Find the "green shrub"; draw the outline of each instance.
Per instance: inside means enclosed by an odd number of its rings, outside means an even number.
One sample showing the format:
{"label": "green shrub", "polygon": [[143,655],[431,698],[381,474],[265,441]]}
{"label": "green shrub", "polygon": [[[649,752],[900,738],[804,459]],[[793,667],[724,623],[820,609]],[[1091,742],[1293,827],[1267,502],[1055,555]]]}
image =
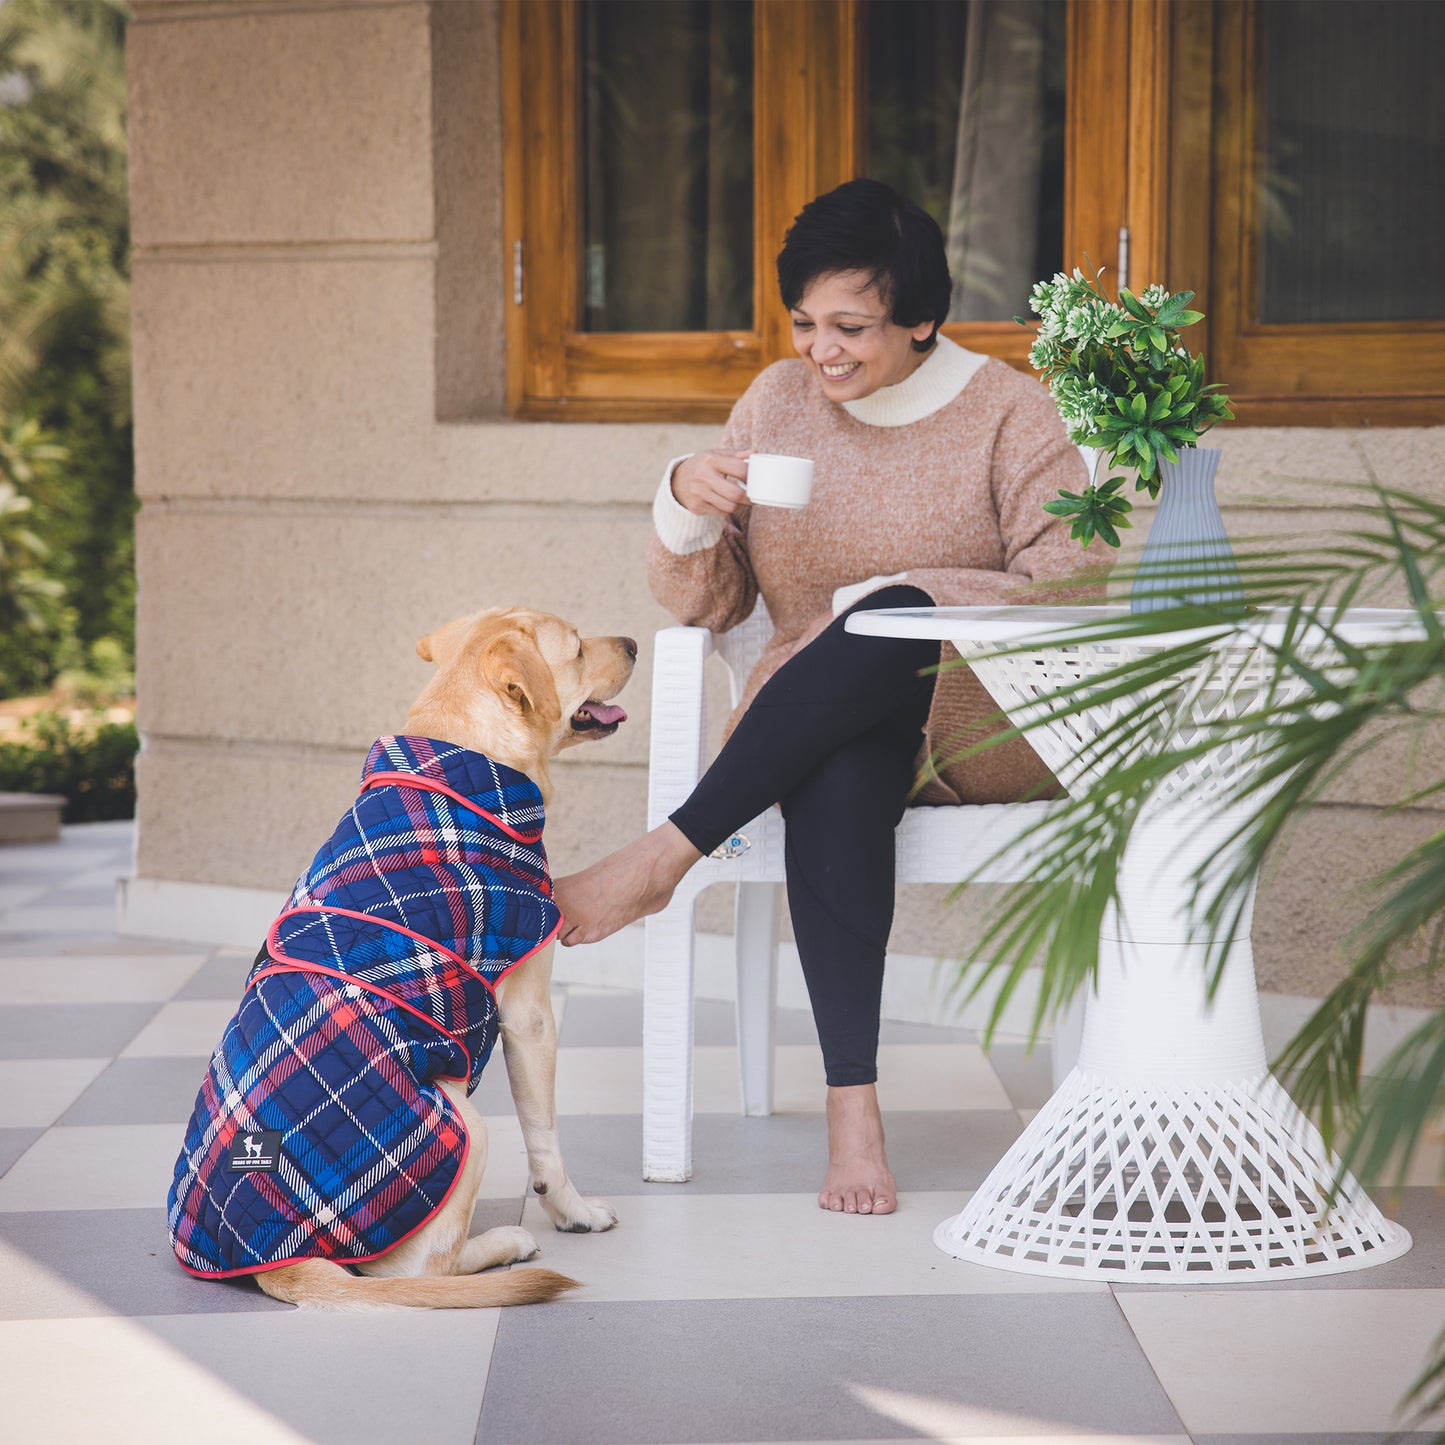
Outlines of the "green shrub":
{"label": "green shrub", "polygon": [[0,791],[61,794],[67,798],[62,821],[72,823],[132,818],[135,807],[134,762],[139,743],[134,723],[73,724],[63,716],[43,712],[23,725],[18,736],[0,740]]}

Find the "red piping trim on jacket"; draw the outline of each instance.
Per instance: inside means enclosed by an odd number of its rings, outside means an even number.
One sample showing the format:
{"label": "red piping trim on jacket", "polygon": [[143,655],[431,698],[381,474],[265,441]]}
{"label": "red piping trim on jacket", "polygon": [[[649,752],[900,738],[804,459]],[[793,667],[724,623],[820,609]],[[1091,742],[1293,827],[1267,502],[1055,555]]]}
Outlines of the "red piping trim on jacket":
{"label": "red piping trim on jacket", "polygon": [[[300,967],[306,966],[283,951],[277,939],[277,931],[284,919],[303,913],[333,914],[388,927],[432,948],[451,959],[473,976],[496,998],[496,985],[512,971],[549,944],[556,938],[565,921],[559,913],[558,923],[539,943],[498,973],[495,979],[489,979],[463,957],[435,940],[386,919],[357,911],[319,905],[305,905],[283,912],[274,922],[267,936],[267,948],[274,959]],[[386,991],[373,988],[378,994]]]}
{"label": "red piping trim on jacket", "polygon": [[439,1076],[465,1085],[469,1080],[471,1071],[471,1056],[464,1043],[433,1018],[384,989],[322,964],[283,958],[277,961],[281,966],[261,970],[253,975],[247,986],[248,990],[262,978],[294,971],[314,972],[329,976],[384,999],[390,1004],[418,1018],[461,1050],[466,1060],[467,1070],[464,1076]]}
{"label": "red piping trim on jacket", "polygon": [[281,950],[277,935],[280,924],[290,917],[303,913],[317,913],[346,917],[375,924],[396,931],[441,953],[473,976],[495,995],[493,983],[482,974],[462,956],[434,939],[385,918],[358,911],[315,904],[284,910],[273,923],[267,937],[267,948],[278,961],[298,962]]}
{"label": "red piping trim on jacket", "polygon": [[535,843],[543,834],[540,828],[531,833],[525,833],[511,826],[464,795],[447,786],[420,775],[398,772],[378,772],[370,775],[362,785],[362,792],[381,786],[409,787],[443,794],[462,806],[484,818],[507,835],[520,842]]}

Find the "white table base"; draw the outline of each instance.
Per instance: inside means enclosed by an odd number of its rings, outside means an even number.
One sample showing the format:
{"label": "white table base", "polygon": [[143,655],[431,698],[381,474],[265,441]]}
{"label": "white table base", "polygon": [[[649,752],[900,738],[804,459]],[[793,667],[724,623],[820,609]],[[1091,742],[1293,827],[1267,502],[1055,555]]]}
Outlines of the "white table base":
{"label": "white table base", "polygon": [[1412,1241],[1404,1229],[1386,1219],[1348,1176],[1329,1211],[1324,1207],[1337,1166],[1314,1128],[1267,1072],[1229,1086],[1130,1086],[1075,1069],[959,1214],[939,1224],[933,1238],[940,1249],[960,1259],[1035,1274],[1198,1284],[1206,1280],[1313,1276],[1367,1267],[1406,1253]]}
{"label": "white table base", "polygon": [[[1226,783],[1253,765],[1247,751],[1207,756],[1163,786],[1136,822],[1118,872],[1121,912],[1106,917],[1100,936],[1097,988],[1087,997],[1078,1065],[959,1214],[939,1225],[934,1241],[947,1253],[979,1263],[1055,1276],[1193,1283],[1320,1275],[1372,1266],[1407,1252],[1411,1236],[1382,1215],[1353,1178],[1341,1172],[1318,1132],[1267,1070],[1249,936],[1253,890],[1226,943],[1212,945],[1225,959],[1213,999],[1205,997],[1211,929],[1191,914],[1201,880],[1221,878],[1234,862],[1237,816],[1228,810]],[[1078,648],[1032,656],[1001,656],[958,642],[982,682],[1015,719],[1028,715],[1059,684],[1107,676],[1132,647]],[[1170,721],[1175,739],[1250,704],[1269,677],[1269,665],[1249,646],[1222,649],[1197,676],[1187,710]],[[1066,784],[1080,783],[1079,746],[1128,721],[1117,702],[1031,735],[1036,747]]]}

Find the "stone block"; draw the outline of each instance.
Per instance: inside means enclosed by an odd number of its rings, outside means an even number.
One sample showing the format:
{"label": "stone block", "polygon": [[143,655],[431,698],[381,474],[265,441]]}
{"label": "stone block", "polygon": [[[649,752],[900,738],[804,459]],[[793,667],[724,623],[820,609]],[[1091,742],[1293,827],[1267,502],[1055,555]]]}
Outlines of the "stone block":
{"label": "stone block", "polygon": [[430,241],[434,233],[431,152],[429,5],[413,4],[185,8],[141,5],[129,31],[132,236],[136,247]]}
{"label": "stone block", "polygon": [[354,257],[184,260],[138,257],[133,280],[137,487],[142,498],[214,497],[360,499],[411,505],[431,501],[627,502],[648,507],[669,458],[715,444],[718,428],[693,424],[437,423],[433,376],[436,354],[433,264],[414,255],[365,253]]}
{"label": "stone block", "polygon": [[515,507],[373,509],[326,506],[172,509],[151,505],[142,510],[138,527],[138,566],[142,592],[138,637],[139,666],[146,683],[140,723],[146,736],[363,749],[379,733],[398,730],[431,671],[415,654],[416,639],[453,617],[487,606],[525,604],[563,615],[589,635],[634,635],[643,648],[638,670],[620,700],[633,718],[616,737],[591,746],[611,764],[645,761],[652,632],[670,620],[648,596],[642,562],[647,526],[642,514],[599,508],[564,529],[551,509]]}
{"label": "stone block", "polygon": [[[138,764],[140,799],[137,840],[137,877],[275,891],[277,907],[355,797],[364,751],[161,740],[149,743]],[[544,838],[554,876],[578,869],[639,834],[645,826],[646,769],[599,766],[582,762],[558,767]]]}
{"label": "stone block", "polygon": [[[1364,806],[1324,805],[1300,812],[1264,864],[1252,936],[1260,988],[1271,992],[1321,998],[1345,974],[1357,932],[1378,897],[1367,885],[1440,827],[1440,815],[1419,810],[1395,813]],[[1445,1004],[1445,978],[1421,970],[1424,940],[1421,949],[1401,959],[1401,973],[1381,997],[1382,1002],[1436,1009]]]}
{"label": "stone block", "polygon": [[1362,429],[1355,434],[1370,474],[1382,487],[1419,494],[1437,502],[1445,501],[1445,427],[1409,428]]}
{"label": "stone block", "polygon": [[298,749],[247,746],[225,738],[202,743],[149,738],[138,760],[137,877],[275,890],[278,911],[288,891],[356,795],[362,759],[354,750]]}
{"label": "stone block", "polygon": [[432,265],[426,260],[369,254],[351,259],[206,260],[184,261],[138,257],[133,281],[137,488],[141,496],[379,496],[400,501],[427,494],[433,411]]}
{"label": "stone block", "polygon": [[61,835],[61,819],[66,800],[64,796],[47,794],[0,792],[0,844],[27,844],[60,840]]}

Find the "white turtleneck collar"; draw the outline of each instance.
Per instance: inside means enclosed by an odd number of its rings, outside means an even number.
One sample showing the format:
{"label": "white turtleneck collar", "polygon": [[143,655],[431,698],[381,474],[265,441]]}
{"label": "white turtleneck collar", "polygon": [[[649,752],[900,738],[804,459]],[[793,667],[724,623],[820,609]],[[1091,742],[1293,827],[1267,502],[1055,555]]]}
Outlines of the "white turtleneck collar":
{"label": "white turtleneck collar", "polygon": [[871,426],[894,427],[912,424],[939,410],[953,401],[987,360],[987,356],[969,351],[940,333],[932,350],[920,365],[902,381],[859,399],[840,403],[854,419]]}

